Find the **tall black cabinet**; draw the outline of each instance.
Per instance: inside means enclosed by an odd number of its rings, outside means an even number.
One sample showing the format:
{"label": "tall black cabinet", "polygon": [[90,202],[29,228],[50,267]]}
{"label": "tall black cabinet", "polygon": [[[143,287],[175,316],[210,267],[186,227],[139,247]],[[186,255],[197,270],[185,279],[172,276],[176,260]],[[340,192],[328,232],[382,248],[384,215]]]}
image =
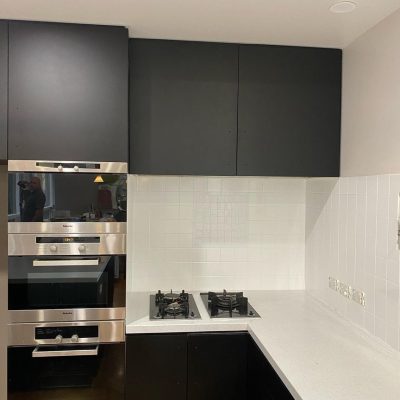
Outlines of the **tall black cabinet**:
{"label": "tall black cabinet", "polygon": [[339,176],[340,147],[341,95],[342,50],[314,48],[254,45],[239,45],[239,90],[238,113],[238,146],[237,175],[292,176]]}
{"label": "tall black cabinet", "polygon": [[128,34],[126,29],[121,27],[33,22],[9,21],[9,159],[26,159],[128,161]]}
{"label": "tall black cabinet", "polygon": [[229,44],[137,39],[131,39],[130,44],[130,173],[150,174],[236,175],[237,106],[237,46]]}
{"label": "tall black cabinet", "polygon": [[8,21],[0,21],[0,162],[3,160],[7,160],[7,120],[8,98],[7,90],[8,84]]}

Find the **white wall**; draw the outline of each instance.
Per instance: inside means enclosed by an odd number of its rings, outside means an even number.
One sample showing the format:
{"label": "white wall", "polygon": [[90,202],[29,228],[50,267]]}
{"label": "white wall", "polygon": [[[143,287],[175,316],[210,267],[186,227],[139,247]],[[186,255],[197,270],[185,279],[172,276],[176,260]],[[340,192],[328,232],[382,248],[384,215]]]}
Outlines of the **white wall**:
{"label": "white wall", "polygon": [[369,175],[400,172],[400,47],[399,43],[400,33],[400,10],[382,21],[346,48],[343,53],[342,129],[341,162],[341,176]]}
{"label": "white wall", "polygon": [[304,289],[305,213],[305,179],[299,178],[198,177],[180,176],[141,176],[129,175],[128,180],[128,196],[129,200],[128,217],[128,291],[180,290],[265,289]]}
{"label": "white wall", "polygon": [[[345,178],[317,178],[307,180],[306,199],[306,289],[345,317],[383,340],[396,349],[400,350],[399,339],[400,330],[399,315],[399,251],[397,245],[397,227],[400,186],[400,175],[380,175]],[[327,287],[329,275],[366,293],[366,303],[365,308]]]}

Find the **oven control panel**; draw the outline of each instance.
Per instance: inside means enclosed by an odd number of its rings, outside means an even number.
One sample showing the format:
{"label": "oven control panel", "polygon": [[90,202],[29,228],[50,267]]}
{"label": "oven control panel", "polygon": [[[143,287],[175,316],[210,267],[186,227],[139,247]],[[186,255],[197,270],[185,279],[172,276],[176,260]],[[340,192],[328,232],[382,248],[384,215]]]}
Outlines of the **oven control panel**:
{"label": "oven control panel", "polygon": [[98,341],[99,335],[99,330],[98,326],[95,325],[91,326],[59,326],[53,327],[49,326],[43,327],[35,327],[35,340],[42,343],[54,344],[69,343],[81,343]]}

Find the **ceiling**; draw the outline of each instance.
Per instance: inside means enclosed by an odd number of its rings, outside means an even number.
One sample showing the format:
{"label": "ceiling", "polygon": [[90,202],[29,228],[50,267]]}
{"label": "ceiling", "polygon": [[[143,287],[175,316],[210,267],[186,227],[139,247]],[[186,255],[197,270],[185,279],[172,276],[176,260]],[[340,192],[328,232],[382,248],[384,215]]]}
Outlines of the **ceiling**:
{"label": "ceiling", "polygon": [[357,9],[350,14],[332,14],[328,8],[339,0],[0,0],[0,19],[14,19],[120,25],[128,27],[131,37],[210,41],[332,47],[344,48],[360,35],[400,7],[400,0],[351,0],[359,4]]}

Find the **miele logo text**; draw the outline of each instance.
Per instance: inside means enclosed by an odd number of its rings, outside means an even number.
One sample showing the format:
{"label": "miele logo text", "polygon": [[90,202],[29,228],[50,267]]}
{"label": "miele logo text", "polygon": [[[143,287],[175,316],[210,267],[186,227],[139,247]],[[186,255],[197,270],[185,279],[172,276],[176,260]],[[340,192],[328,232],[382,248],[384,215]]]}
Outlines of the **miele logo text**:
{"label": "miele logo text", "polygon": [[66,315],[72,315],[72,312],[64,312],[61,314]]}
{"label": "miele logo text", "polygon": [[65,224],[61,225],[65,228],[72,228],[72,225],[63,225]]}

